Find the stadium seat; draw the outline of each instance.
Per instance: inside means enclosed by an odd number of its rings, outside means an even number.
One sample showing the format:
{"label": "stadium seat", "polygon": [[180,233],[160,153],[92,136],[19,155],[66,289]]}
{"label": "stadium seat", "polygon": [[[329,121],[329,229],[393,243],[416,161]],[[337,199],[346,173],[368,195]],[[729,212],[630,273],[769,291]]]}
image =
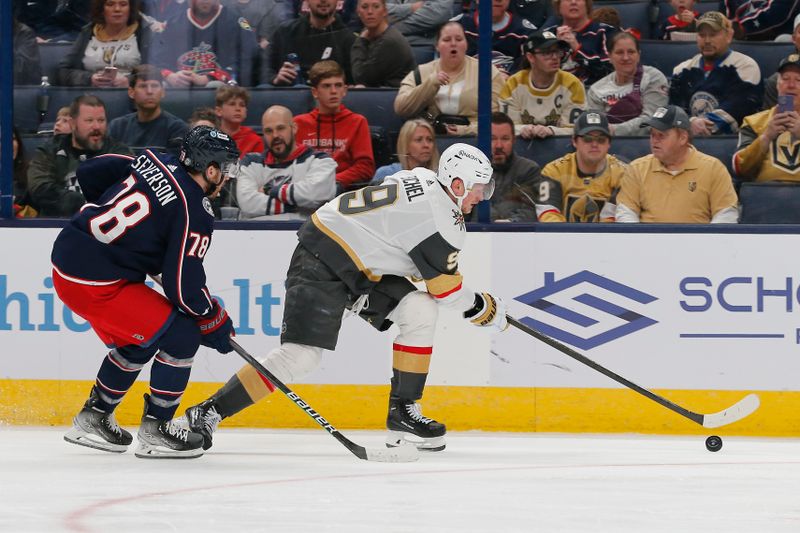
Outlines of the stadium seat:
{"label": "stadium seat", "polygon": [[742,184],[739,193],[741,208],[739,223],[766,224],[800,224],[800,184],[791,182],[771,182],[755,183],[750,182]]}
{"label": "stadium seat", "polygon": [[614,0],[610,1],[599,2],[593,6],[596,9],[602,7],[614,8],[618,12],[621,22],[623,28],[634,28],[640,31],[643,39],[650,38],[651,32],[651,26],[649,20],[649,2],[640,0]]}
{"label": "stadium seat", "polygon": [[353,89],[349,91],[344,104],[354,112],[364,115],[370,126],[381,126],[389,136],[393,146],[400,129],[405,121],[394,112],[394,101],[397,93],[397,89]]}
{"label": "stadium seat", "polygon": [[776,43],[772,42],[740,41],[735,41],[731,44],[733,49],[752,58],[760,67],[762,78],[767,78],[777,71],[780,60],[795,52],[795,45],[791,42]]}
{"label": "stadium seat", "polygon": [[[102,99],[106,106],[108,120],[130,113],[133,109],[132,104],[127,94],[127,89],[100,89],[88,87],[67,87],[51,86],[48,91],[49,99],[49,104],[41,122],[54,123],[57,112],[61,107],[70,105],[75,98],[84,94],[93,94]],[[13,100],[14,122],[23,132],[34,133],[38,130],[40,122],[40,114],[37,105],[40,88],[36,86],[15,86]]]}
{"label": "stadium seat", "polygon": [[49,43],[41,43],[38,45],[42,75],[48,77],[51,84],[56,83],[58,70],[58,66],[62,59],[69,53],[73,46],[73,43],[63,42],[59,42]]}
{"label": "stadium seat", "polygon": [[36,152],[37,148],[53,138],[51,134],[38,135],[26,134],[21,134],[21,140],[24,147],[26,157],[29,161]]}
{"label": "stadium seat", "polygon": [[427,63],[433,60],[435,56],[435,51],[433,47],[428,45],[421,46],[421,45],[411,47],[417,65]]}
{"label": "stadium seat", "polygon": [[[261,116],[266,109],[273,105],[283,105],[290,109],[294,115],[307,112],[314,106],[309,87],[290,87],[288,88],[256,88],[250,90],[250,102],[248,106],[248,115],[247,124],[260,124]],[[162,107],[166,110],[185,120],[189,118],[194,110],[199,107],[214,107],[216,89],[168,89],[166,96],[162,103]]]}

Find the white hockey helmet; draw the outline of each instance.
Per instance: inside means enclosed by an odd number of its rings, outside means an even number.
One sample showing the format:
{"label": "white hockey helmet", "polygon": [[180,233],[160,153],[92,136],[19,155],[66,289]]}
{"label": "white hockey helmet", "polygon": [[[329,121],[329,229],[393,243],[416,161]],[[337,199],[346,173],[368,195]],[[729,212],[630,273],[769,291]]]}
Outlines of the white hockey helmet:
{"label": "white hockey helmet", "polygon": [[[483,192],[483,200],[489,200],[494,190],[494,181],[492,177],[493,170],[490,160],[479,148],[463,143],[455,143],[444,150],[440,158],[438,169],[437,178],[442,185],[455,197],[460,208],[463,200],[466,196],[476,185],[480,185]],[[461,180],[466,188],[462,196],[456,195],[452,188],[452,181],[457,178]]]}

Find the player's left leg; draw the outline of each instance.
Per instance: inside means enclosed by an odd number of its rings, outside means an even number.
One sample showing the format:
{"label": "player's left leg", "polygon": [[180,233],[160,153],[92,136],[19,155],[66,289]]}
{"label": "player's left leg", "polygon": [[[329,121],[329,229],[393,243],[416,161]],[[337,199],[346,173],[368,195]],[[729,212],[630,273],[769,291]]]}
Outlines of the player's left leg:
{"label": "player's left leg", "polygon": [[387,427],[389,431],[386,442],[387,446],[397,446],[405,442],[412,443],[421,450],[438,451],[445,449],[445,425],[422,415],[420,405],[416,402],[422,397],[429,369],[438,311],[438,305],[428,293],[417,290],[407,279],[394,276],[385,276],[370,293],[368,307],[360,312],[360,316],[382,332],[395,323],[400,330],[393,343],[393,365]]}

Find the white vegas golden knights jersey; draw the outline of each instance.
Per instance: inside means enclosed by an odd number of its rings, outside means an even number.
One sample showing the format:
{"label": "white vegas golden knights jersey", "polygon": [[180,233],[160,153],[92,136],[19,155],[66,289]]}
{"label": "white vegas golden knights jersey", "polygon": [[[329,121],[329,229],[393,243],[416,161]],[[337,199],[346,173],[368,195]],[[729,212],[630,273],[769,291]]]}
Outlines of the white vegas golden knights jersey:
{"label": "white vegas golden knights jersey", "polygon": [[466,231],[463,214],[437,181],[435,173],[423,168],[401,171],[386,178],[382,184],[344,193],[320,207],[298,232],[301,245],[308,249],[337,274],[357,294],[367,294],[383,275],[408,276],[424,280],[428,291],[440,303],[467,311],[474,303],[474,292],[464,289],[458,267],[458,254],[464,242]]}

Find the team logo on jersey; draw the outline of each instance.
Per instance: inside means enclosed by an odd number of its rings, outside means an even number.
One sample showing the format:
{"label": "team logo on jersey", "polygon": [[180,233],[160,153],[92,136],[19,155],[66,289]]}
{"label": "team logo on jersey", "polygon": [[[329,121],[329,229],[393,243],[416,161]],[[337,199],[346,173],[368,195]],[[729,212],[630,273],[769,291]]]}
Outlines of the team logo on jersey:
{"label": "team logo on jersey", "polygon": [[695,181],[691,181],[689,182],[688,183],[688,188],[689,192],[693,192],[696,190],[697,186],[697,182]]}
{"label": "team logo on jersey", "polygon": [[701,116],[711,112],[718,108],[719,108],[719,101],[715,96],[708,92],[704,91],[698,91],[691,96],[690,105],[691,116]]}
{"label": "team logo on jersey", "polygon": [[202,42],[197,46],[180,56],[177,62],[180,70],[187,70],[202,75],[208,74],[221,69],[216,60],[217,56],[211,49],[211,45]]}
{"label": "team logo on jersey", "polygon": [[513,299],[532,307],[531,317],[523,317],[520,321],[551,337],[581,349],[589,350],[658,323],[654,320],[639,313],[640,308],[657,300],[658,298],[616,281],[589,271],[584,270],[557,280],[554,272],[545,272],[543,286]]}
{"label": "team logo on jersey", "polygon": [[167,164],[167,166],[170,171],[170,172],[174,172],[177,170],[177,166],[172,164]]}
{"label": "team logo on jersey", "polygon": [[800,169],[800,141],[795,142],[792,138],[791,132],[785,132],[780,134],[778,138],[771,143],[771,156],[773,165],[791,174],[796,174]]}
{"label": "team logo on jersey", "polygon": [[465,222],[463,214],[460,211],[453,209],[452,214],[454,221],[454,226],[459,226],[462,231],[466,230],[465,229]]}
{"label": "team logo on jersey", "polygon": [[203,207],[207,213],[213,217],[214,215],[213,209],[209,200],[208,197],[204,197],[202,203]]}
{"label": "team logo on jersey", "polygon": [[238,20],[238,25],[244,30],[248,31],[252,31],[252,28],[246,18],[242,17],[241,16]]}
{"label": "team logo on jersey", "polygon": [[567,215],[566,217],[568,222],[585,223],[592,223],[600,221],[600,214],[605,201],[601,199],[596,199],[587,194],[579,196],[569,196],[567,199]]}

